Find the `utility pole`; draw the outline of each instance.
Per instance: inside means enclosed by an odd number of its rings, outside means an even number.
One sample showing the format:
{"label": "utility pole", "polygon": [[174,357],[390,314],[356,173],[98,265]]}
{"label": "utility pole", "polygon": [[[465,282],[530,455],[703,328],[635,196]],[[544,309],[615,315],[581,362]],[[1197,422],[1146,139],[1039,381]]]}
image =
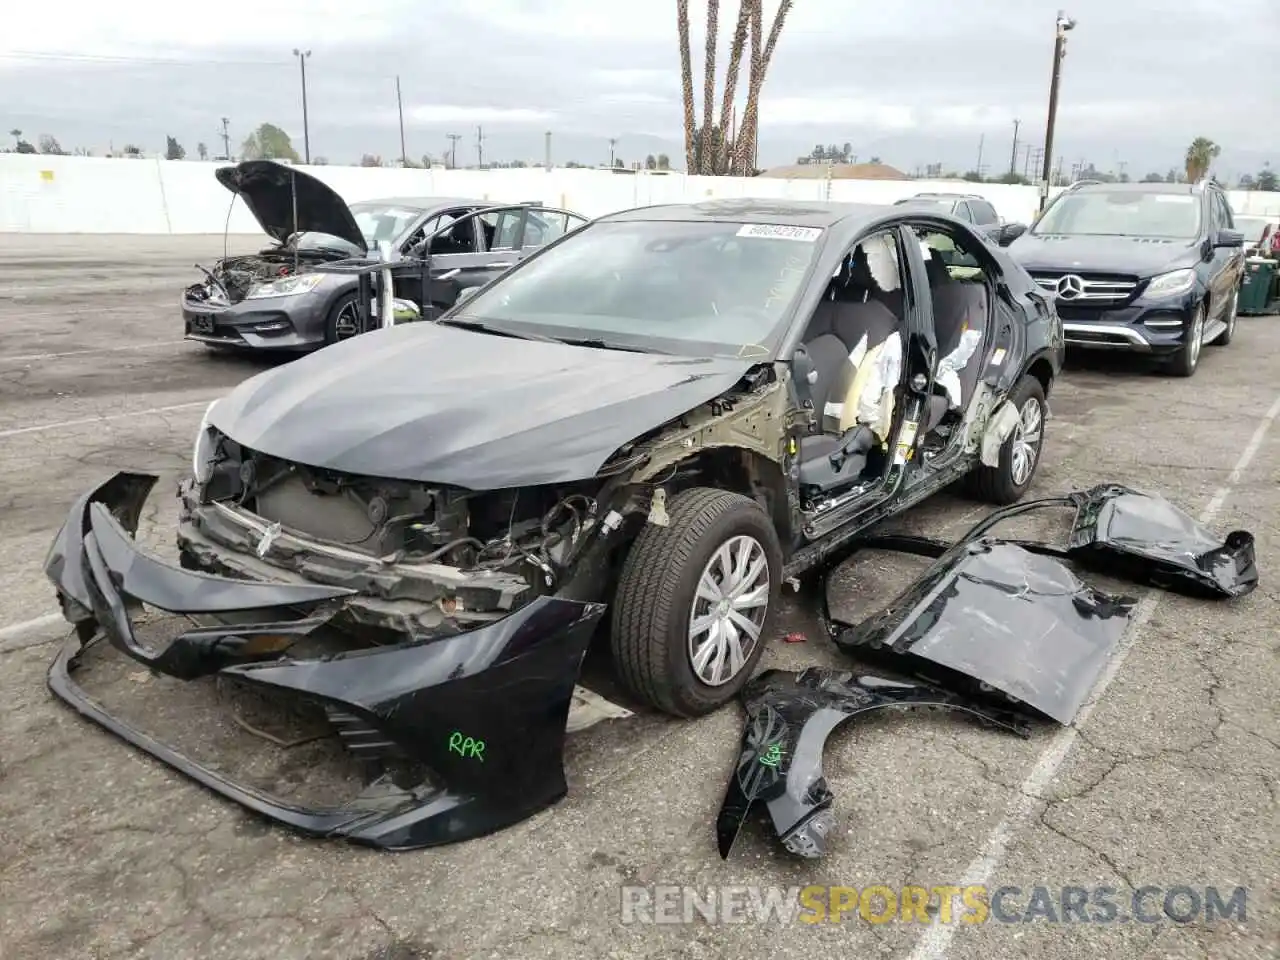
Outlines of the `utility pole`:
{"label": "utility pole", "polygon": [[552,166],[552,150],[551,145],[552,135],[552,131],[546,131],[544,135],[545,140],[544,155],[544,168],[550,170]]}
{"label": "utility pole", "polygon": [[229,119],[223,116],[221,119],[222,128],[221,137],[224,143],[224,160],[231,161],[231,157],[229,147],[229,135],[228,131]]}
{"label": "utility pole", "polygon": [[405,141],[404,123],[401,90],[400,78],[397,74],[396,79],[396,91],[399,120],[400,143],[401,147],[402,166],[407,167],[408,165]]}
{"label": "utility pole", "polygon": [[482,127],[477,126],[476,143],[478,162],[478,168],[483,170],[483,145],[484,139]]}
{"label": "utility pole", "polygon": [[1048,186],[1051,181],[1054,139],[1062,61],[1065,55],[1066,41],[1066,34],[1076,26],[1076,20],[1067,17],[1060,9],[1055,24],[1055,41],[1044,147],[1044,165],[1042,173],[1043,186],[1041,190],[1040,211],[1044,210],[1048,196]]}
{"label": "utility pole", "polygon": [[982,161],[985,137],[985,133],[980,135],[977,158],[977,162],[975,170],[980,180],[982,175]]}
{"label": "utility pole", "polygon": [[615,163],[615,149],[617,142],[617,138],[610,138],[608,142],[610,147],[609,162],[609,168],[612,169]]}
{"label": "utility pole", "polygon": [[1014,131],[1010,165],[1009,171],[1010,179],[1016,178],[1016,168],[1020,120],[1013,119]]}
{"label": "utility pole", "polygon": [[309,140],[309,128],[307,98],[305,62],[311,55],[311,50],[304,51],[294,48],[292,53],[299,59],[301,78],[302,102],[304,129],[304,162],[309,165],[310,161]]}
{"label": "utility pole", "polygon": [[448,134],[447,137],[451,143],[448,166],[451,169],[457,169],[456,158],[457,143],[461,139],[461,135],[457,134]]}

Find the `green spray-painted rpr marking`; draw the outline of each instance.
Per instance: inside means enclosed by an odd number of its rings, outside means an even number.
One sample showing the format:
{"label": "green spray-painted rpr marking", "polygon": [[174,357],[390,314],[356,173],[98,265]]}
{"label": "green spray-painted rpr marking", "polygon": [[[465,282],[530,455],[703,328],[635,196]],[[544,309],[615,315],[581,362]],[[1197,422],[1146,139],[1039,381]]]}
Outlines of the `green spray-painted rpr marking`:
{"label": "green spray-painted rpr marking", "polygon": [[760,763],[766,766],[775,768],[780,764],[782,757],[782,749],[781,742],[774,742],[760,758]]}
{"label": "green spray-painted rpr marking", "polygon": [[476,759],[483,762],[485,744],[483,740],[478,740],[463,734],[459,731],[453,731],[450,736],[448,742],[448,751],[466,758]]}

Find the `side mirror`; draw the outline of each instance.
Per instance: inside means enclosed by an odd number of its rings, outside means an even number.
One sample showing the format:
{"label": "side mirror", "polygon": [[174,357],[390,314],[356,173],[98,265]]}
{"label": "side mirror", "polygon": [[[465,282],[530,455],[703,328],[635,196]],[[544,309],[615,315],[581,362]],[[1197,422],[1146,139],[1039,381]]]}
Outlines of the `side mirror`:
{"label": "side mirror", "polygon": [[1214,246],[1217,248],[1242,248],[1244,245],[1244,234],[1239,231],[1227,229],[1223,229],[1218,231],[1214,240]]}
{"label": "side mirror", "polygon": [[1027,231],[1027,225],[1022,223],[1008,223],[1003,226],[999,232],[998,239],[1000,246],[1007,246]]}
{"label": "side mirror", "polygon": [[458,294],[455,301],[455,306],[463,303],[479,292],[480,287],[473,286],[462,289]]}

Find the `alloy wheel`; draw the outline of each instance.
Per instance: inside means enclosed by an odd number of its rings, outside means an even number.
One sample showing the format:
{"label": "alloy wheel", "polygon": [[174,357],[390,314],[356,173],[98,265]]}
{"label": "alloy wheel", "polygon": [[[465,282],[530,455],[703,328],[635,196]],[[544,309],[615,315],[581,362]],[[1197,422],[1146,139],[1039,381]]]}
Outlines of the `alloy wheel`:
{"label": "alloy wheel", "polygon": [[1189,365],[1193,368],[1197,365],[1203,343],[1205,311],[1202,305],[1196,311],[1193,317],[1191,328],[1188,334],[1189,340],[1187,346]]}
{"label": "alloy wheel", "polygon": [[770,569],[764,547],[753,536],[741,535],[727,540],[711,555],[698,580],[689,620],[688,653],[693,672],[700,681],[710,686],[722,686],[739,675],[759,642],[768,610],[770,591]]}
{"label": "alloy wheel", "polygon": [[1037,462],[1043,430],[1043,413],[1040,403],[1033,397],[1027,400],[1020,412],[1019,419],[1014,429],[1011,453],[1011,477],[1015,486],[1021,487],[1029,480]]}
{"label": "alloy wheel", "polygon": [[358,333],[358,312],[354,301],[343,305],[340,309],[334,323],[334,338],[339,341],[350,338]]}

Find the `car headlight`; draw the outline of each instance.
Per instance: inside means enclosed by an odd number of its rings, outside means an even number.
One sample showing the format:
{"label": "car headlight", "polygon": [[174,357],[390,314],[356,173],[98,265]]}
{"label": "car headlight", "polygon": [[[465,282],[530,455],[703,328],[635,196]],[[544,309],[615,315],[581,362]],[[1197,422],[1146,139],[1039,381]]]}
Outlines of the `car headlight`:
{"label": "car headlight", "polygon": [[244,299],[258,299],[302,294],[313,291],[323,280],[323,274],[313,273],[292,276],[270,281],[253,283]]}
{"label": "car headlight", "polygon": [[193,474],[196,482],[202,485],[208,482],[212,475],[214,458],[216,451],[216,443],[213,429],[210,425],[209,420],[213,410],[220,401],[215,399],[206,409],[201,421],[194,444],[192,459]]}
{"label": "car headlight", "polygon": [[1194,269],[1181,269],[1159,275],[1151,279],[1147,285],[1144,296],[1149,297],[1165,297],[1184,293],[1195,287],[1196,275]]}

